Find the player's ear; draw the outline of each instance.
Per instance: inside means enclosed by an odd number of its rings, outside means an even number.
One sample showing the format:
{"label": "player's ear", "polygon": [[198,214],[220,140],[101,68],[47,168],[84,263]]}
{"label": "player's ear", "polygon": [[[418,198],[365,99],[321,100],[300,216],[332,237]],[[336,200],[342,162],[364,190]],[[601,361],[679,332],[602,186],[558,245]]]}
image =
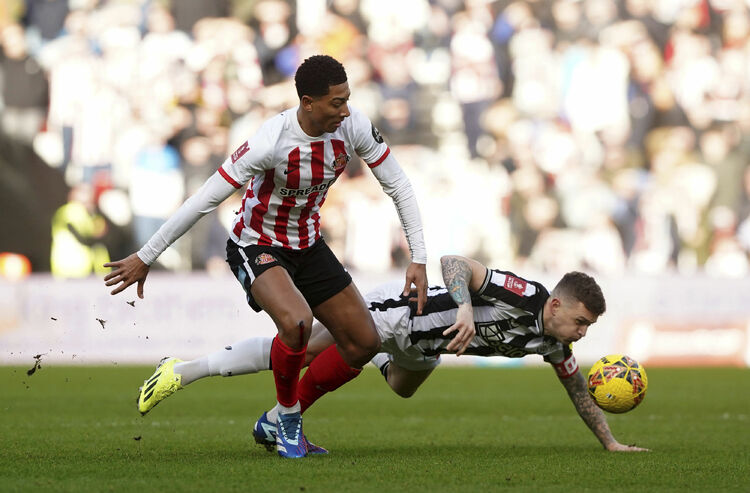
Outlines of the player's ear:
{"label": "player's ear", "polygon": [[562,303],[559,297],[552,297],[550,301],[551,315],[555,315],[557,311],[560,307]]}
{"label": "player's ear", "polygon": [[300,106],[306,111],[311,112],[312,108],[313,98],[307,95],[303,95],[300,101]]}

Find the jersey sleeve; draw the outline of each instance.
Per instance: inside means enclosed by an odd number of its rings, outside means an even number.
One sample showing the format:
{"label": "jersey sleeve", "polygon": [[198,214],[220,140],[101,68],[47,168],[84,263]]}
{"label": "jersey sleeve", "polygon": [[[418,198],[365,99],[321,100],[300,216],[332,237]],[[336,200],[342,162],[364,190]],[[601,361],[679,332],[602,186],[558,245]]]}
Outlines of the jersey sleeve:
{"label": "jersey sleeve", "polygon": [[138,257],[149,266],[171,245],[188,230],[202,217],[215,209],[218,205],[235,192],[233,186],[228,185],[218,171],[211,176],[195,194],[185,201],[181,207],[170,217],[137,253]]}
{"label": "jersey sleeve", "polygon": [[381,164],[389,154],[390,150],[377,129],[367,116],[362,113],[358,110],[350,106],[350,114],[352,136],[351,137],[355,151],[370,168],[374,168]]}
{"label": "jersey sleeve", "polygon": [[283,115],[278,115],[262,125],[255,135],[240,145],[219,167],[218,172],[227,182],[238,190],[255,175],[261,174],[274,165],[272,157],[274,145],[277,140],[283,124]]}
{"label": "jersey sleeve", "polygon": [[498,300],[510,305],[530,312],[537,313],[541,310],[549,294],[545,287],[537,282],[527,280],[517,276],[511,272],[489,269],[484,281],[477,294],[483,297]]}
{"label": "jersey sleeve", "polygon": [[409,180],[393,156],[388,153],[384,156],[382,164],[371,169],[372,172],[385,192],[394,201],[407,241],[410,250],[412,262],[426,264],[427,259],[420,213],[414,191]]}

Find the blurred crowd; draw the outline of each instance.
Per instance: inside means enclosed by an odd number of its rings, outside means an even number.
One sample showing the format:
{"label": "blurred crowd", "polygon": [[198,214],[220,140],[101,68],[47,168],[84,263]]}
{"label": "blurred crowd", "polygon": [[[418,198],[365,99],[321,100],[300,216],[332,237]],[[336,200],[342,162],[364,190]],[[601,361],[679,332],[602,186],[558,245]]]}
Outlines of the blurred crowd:
{"label": "blurred crowd", "polygon": [[[0,4],[1,131],[8,137],[27,144],[71,186],[70,200],[83,208],[92,225],[79,227],[55,216],[68,247],[52,244],[52,272],[68,277],[78,273],[56,272],[55,256],[71,259],[77,244],[96,263],[107,255],[118,258],[138,249],[170,214],[268,117],[298,103],[291,78],[300,62],[312,54],[327,53],[344,63],[352,90],[351,104],[364,111],[380,129],[417,190],[430,258],[449,253],[465,254],[502,268],[556,272],[575,269],[610,275],[706,272],[718,276],[746,276],[750,269],[750,1],[746,0],[251,0],[8,0]],[[384,271],[408,263],[408,253],[392,203],[362,163],[352,163],[329,194],[322,217],[325,238],[347,266],[362,271]],[[165,269],[222,271],[228,226],[238,208],[239,194],[199,223],[158,261]]]}

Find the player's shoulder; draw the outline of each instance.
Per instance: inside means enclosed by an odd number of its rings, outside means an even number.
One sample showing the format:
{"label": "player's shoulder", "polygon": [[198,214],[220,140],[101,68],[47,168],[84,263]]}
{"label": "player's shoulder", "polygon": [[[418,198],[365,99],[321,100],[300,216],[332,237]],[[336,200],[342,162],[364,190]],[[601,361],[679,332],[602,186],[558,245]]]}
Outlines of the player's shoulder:
{"label": "player's shoulder", "polygon": [[549,295],[548,291],[542,283],[523,277],[511,271],[488,267],[486,277],[484,283],[480,292],[484,292],[488,287],[502,288],[502,289],[514,292],[519,295],[529,296],[534,295],[545,297]]}
{"label": "player's shoulder", "polygon": [[295,113],[292,109],[287,109],[267,119],[261,126],[257,132],[262,135],[271,142],[277,142],[285,132],[291,132],[292,128],[290,120],[289,121],[290,115]]}
{"label": "player's shoulder", "polygon": [[350,104],[348,105],[350,116],[343,121],[342,126],[354,132],[369,131],[370,127],[372,124],[368,116],[360,110]]}

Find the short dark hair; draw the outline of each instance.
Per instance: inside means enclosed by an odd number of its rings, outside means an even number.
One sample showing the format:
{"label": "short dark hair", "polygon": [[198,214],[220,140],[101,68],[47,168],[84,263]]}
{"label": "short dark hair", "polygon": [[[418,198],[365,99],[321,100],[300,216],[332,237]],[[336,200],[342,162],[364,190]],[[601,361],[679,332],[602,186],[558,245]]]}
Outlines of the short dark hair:
{"label": "short dark hair", "polygon": [[325,55],[315,55],[306,59],[298,68],[295,75],[295,84],[298,95],[300,99],[305,95],[313,97],[323,96],[329,93],[330,86],[341,84],[347,81],[346,73],[342,64],[332,57]]}
{"label": "short dark hair", "polygon": [[553,295],[559,297],[571,297],[583,303],[586,308],[593,314],[598,316],[606,311],[606,302],[600,286],[596,282],[593,277],[581,272],[574,271],[566,273],[552,291]]}

